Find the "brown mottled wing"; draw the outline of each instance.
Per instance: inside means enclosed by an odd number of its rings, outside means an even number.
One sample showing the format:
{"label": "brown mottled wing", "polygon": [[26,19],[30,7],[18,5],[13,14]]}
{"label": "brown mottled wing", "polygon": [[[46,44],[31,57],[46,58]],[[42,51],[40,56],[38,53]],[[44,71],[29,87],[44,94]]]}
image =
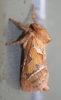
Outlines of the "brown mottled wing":
{"label": "brown mottled wing", "polygon": [[28,42],[27,45],[26,53],[25,56],[23,68],[22,72],[21,83],[22,90],[29,92],[40,91],[44,90],[48,90],[49,89],[47,85],[48,81],[48,77],[49,77],[47,66],[46,62],[44,58],[44,53],[43,55],[44,51],[44,46],[40,40],[34,36],[35,37],[31,37]]}

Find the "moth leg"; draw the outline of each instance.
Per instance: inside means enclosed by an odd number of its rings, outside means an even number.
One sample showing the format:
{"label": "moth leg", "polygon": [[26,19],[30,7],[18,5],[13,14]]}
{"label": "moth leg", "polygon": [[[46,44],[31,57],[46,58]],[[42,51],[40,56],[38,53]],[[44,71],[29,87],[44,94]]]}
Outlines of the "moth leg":
{"label": "moth leg", "polygon": [[17,44],[20,44],[19,41],[14,41],[12,42],[4,44],[8,46],[9,46]]}
{"label": "moth leg", "polygon": [[32,18],[35,24],[38,24],[36,18],[34,10],[34,5],[32,3]]}
{"label": "moth leg", "polygon": [[17,26],[22,29],[26,31],[32,31],[32,29],[16,21],[11,18],[8,19],[15,24]]}
{"label": "moth leg", "polygon": [[27,35],[26,35],[21,39],[17,41],[9,42],[11,43],[6,43],[5,45],[9,46],[17,44],[22,44],[23,43],[28,39],[29,35],[28,33]]}

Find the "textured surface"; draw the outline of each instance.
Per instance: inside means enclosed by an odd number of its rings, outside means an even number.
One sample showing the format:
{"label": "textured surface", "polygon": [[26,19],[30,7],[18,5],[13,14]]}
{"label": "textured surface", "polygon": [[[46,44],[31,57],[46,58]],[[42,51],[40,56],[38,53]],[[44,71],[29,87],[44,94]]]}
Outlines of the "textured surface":
{"label": "textured surface", "polygon": [[[16,62],[21,62],[19,61],[20,55],[20,46],[5,47],[5,45],[4,45],[6,41],[10,41],[9,42],[16,39],[20,34],[19,28],[18,30],[12,23],[8,21],[8,18],[11,17],[16,20],[19,21],[20,21],[26,24],[29,20],[30,23],[29,17],[30,11],[30,7],[29,7],[31,0],[25,0],[27,2],[24,2],[24,0],[4,0],[0,0],[0,100],[29,100],[30,96],[30,94],[29,93],[25,93],[21,91],[20,92],[19,85],[19,65],[20,63],[17,64]],[[45,26],[47,29],[47,30],[52,38],[53,41],[51,42],[47,48],[47,56],[49,68],[50,75],[49,82],[50,91],[45,93],[44,94],[44,100],[58,100],[58,98],[61,99],[61,73],[60,75],[61,71],[61,45],[60,47],[61,39],[61,7],[61,1],[55,0],[46,0],[46,18],[45,22],[46,22]],[[32,98],[30,99],[36,100],[41,99],[36,97],[41,94],[39,92],[37,93],[32,94]],[[36,17],[39,19],[41,19],[38,16]],[[40,10],[39,8],[35,11],[39,10],[38,11]],[[37,6],[37,1],[36,4]],[[26,8],[26,13],[25,11]],[[15,66],[14,64],[15,61]],[[16,54],[16,58],[15,56]]]}

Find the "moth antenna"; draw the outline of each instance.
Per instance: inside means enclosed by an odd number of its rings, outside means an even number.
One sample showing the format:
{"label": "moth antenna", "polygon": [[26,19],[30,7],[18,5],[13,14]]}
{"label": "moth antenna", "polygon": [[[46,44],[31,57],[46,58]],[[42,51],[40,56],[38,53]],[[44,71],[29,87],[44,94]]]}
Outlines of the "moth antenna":
{"label": "moth antenna", "polygon": [[22,29],[26,31],[32,31],[32,29],[16,21],[11,18],[8,19],[15,24],[17,26]]}
{"label": "moth antenna", "polygon": [[9,46],[18,44],[22,44],[28,39],[29,35],[28,33],[27,35],[26,35],[21,39],[17,41],[9,42],[11,43],[6,43],[5,45]]}
{"label": "moth antenna", "polygon": [[34,9],[34,5],[32,3],[32,18],[35,24],[38,24],[36,18]]}

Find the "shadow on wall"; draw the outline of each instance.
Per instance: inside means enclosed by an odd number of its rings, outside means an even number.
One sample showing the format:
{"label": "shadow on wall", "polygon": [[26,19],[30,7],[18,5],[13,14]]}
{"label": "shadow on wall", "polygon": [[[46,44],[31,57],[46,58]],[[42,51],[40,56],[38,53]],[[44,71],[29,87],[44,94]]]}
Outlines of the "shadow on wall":
{"label": "shadow on wall", "polygon": [[[20,45],[15,45],[11,46],[8,46],[10,47],[6,46],[6,50],[5,63],[5,67],[3,71],[3,78],[6,80],[7,84],[8,85],[16,89],[20,89],[20,62],[22,62],[21,58],[22,54],[21,56],[22,52],[22,49]],[[8,26],[6,32],[6,42],[11,42],[17,40],[17,38],[19,38],[22,32],[22,31],[17,28],[13,23],[9,21],[8,24]],[[29,11],[27,16],[23,22],[24,23],[28,22],[31,12],[31,8],[30,11]]]}
{"label": "shadow on wall", "polygon": [[[6,52],[5,63],[5,67],[3,73],[4,79],[8,82],[6,83],[14,88],[19,89],[20,89],[20,62],[22,62],[21,57],[22,51],[21,53],[22,50],[20,49],[22,49],[20,45],[14,45],[12,46],[6,46]],[[17,40],[18,37],[18,39],[21,38],[22,34],[21,36],[22,31],[17,28],[12,22],[9,22],[8,24],[7,35],[6,33],[7,38],[6,36],[7,42],[11,42]]]}

